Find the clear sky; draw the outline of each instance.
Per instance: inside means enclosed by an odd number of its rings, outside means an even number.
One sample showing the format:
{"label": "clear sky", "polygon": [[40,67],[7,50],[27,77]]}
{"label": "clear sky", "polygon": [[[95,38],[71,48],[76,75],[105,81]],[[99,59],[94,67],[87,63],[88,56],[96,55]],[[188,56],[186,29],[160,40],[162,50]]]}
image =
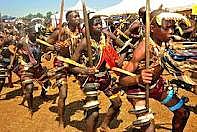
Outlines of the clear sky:
{"label": "clear sky", "polygon": [[[19,16],[25,16],[29,14],[30,13],[35,14],[39,12],[45,15],[46,12],[50,11],[54,12],[59,11],[60,5],[61,0],[0,0],[0,11],[2,15]],[[86,0],[87,6],[88,6],[95,9],[100,9],[116,4],[120,2],[122,0]],[[65,9],[69,7],[74,6],[77,2],[79,0],[64,0],[65,5]]]}

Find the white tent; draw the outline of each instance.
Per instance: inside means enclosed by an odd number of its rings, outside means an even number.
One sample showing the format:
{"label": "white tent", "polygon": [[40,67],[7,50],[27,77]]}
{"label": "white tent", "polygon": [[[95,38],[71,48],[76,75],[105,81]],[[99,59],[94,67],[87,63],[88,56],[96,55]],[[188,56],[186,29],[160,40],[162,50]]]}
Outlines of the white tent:
{"label": "white tent", "polygon": [[[143,6],[146,6],[146,0],[122,0],[120,3],[107,8],[101,10],[95,13],[95,15],[116,15],[121,14],[134,13],[138,12],[139,8]],[[173,11],[177,9],[185,9],[187,7],[191,8],[194,3],[197,3],[197,0],[150,0],[151,11],[152,10],[156,9],[161,5],[163,5],[163,8],[166,8]]]}
{"label": "white tent", "polygon": [[[73,6],[67,9],[63,12],[63,16],[64,16],[66,16],[66,12],[68,11],[75,10],[79,12],[80,18],[84,19],[83,18],[83,12],[82,1],[81,0],[77,0],[79,1]],[[51,17],[52,21],[52,24],[55,28],[59,22],[60,14],[61,13],[55,13],[57,14],[53,14]],[[87,11],[92,12],[94,12],[94,9],[91,8],[86,5]],[[63,20],[61,21],[66,22],[66,18],[64,17],[63,18]]]}
{"label": "white tent", "polygon": [[[81,0],[77,0],[79,1],[74,5],[76,6],[73,6],[67,9],[67,11],[72,10],[83,11],[82,2]],[[88,7],[86,7],[88,11],[93,11],[95,10],[91,8],[86,5]]]}
{"label": "white tent", "polygon": [[191,9],[193,4],[197,3],[197,0],[159,0],[158,3],[154,4],[153,3],[154,7],[153,9],[156,9],[156,5],[157,7],[160,3],[160,5],[162,4],[164,8],[166,8],[170,10],[171,11],[175,11],[180,10],[178,11],[189,9]]}
{"label": "white tent", "polygon": [[133,8],[132,5],[136,4],[131,2],[133,1],[130,2],[129,0],[123,0],[118,4],[114,5],[110,7],[105,8],[95,13],[97,15],[112,15],[121,14],[132,13],[136,12],[136,9]]}

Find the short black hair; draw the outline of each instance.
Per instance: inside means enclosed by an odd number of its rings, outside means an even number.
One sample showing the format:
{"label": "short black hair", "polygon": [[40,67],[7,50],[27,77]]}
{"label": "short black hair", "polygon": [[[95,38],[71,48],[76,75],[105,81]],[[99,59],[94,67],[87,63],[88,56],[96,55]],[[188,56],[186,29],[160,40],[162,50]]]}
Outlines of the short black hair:
{"label": "short black hair", "polygon": [[36,33],[35,27],[34,26],[30,26],[26,28],[25,29],[25,33],[29,34]]}
{"label": "short black hair", "polygon": [[138,11],[138,15],[140,15],[144,16],[145,13],[146,15],[146,7],[145,6],[141,7]]}
{"label": "short black hair", "polygon": [[144,6],[140,8],[138,12],[139,17],[142,19],[143,24],[146,24],[146,7]]}
{"label": "short black hair", "polygon": [[69,16],[72,12],[79,13],[75,10],[69,10],[71,11],[67,11],[66,15],[66,19],[68,22]]}
{"label": "short black hair", "polygon": [[96,19],[101,19],[101,16],[94,16],[90,19],[89,20],[89,25],[90,27],[93,26],[95,18]]}

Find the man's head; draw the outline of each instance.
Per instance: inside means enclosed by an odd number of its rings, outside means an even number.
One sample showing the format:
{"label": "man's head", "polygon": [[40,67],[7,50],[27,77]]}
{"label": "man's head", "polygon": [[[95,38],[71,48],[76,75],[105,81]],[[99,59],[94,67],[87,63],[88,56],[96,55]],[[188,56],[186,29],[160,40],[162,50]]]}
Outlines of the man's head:
{"label": "man's head", "polygon": [[80,17],[78,12],[76,11],[68,11],[66,14],[66,19],[69,25],[71,25],[76,26],[80,24]]}
{"label": "man's head", "polygon": [[175,18],[170,18],[164,14],[169,15],[170,15],[170,13],[166,13],[165,11],[160,9],[161,10],[156,10],[152,12],[151,13],[150,17],[151,27],[151,34],[153,39],[158,42],[165,42],[169,41],[172,36],[172,35],[174,31],[174,21],[173,19]]}
{"label": "man's head", "polygon": [[143,23],[145,24],[146,22],[146,10],[145,6],[144,6],[140,8],[138,12],[139,18],[141,18]]}
{"label": "man's head", "polygon": [[100,35],[102,28],[102,21],[100,17],[101,16],[95,16],[93,17],[89,20],[89,22],[90,32],[93,33],[97,33],[95,34],[99,33]]}
{"label": "man's head", "polygon": [[5,40],[3,32],[0,32],[0,47],[4,42],[4,38]]}
{"label": "man's head", "polygon": [[27,33],[30,40],[30,41],[35,42],[36,42],[36,38],[37,34],[34,27],[30,27],[26,29],[26,33]]}

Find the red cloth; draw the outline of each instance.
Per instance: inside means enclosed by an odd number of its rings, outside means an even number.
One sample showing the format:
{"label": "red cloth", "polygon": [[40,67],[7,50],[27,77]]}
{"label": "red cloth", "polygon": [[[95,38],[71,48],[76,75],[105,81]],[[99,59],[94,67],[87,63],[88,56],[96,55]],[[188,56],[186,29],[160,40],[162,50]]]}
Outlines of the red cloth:
{"label": "red cloth", "polygon": [[118,54],[113,47],[109,44],[108,45],[107,44],[103,50],[101,57],[101,59],[97,67],[98,68],[101,66],[104,61],[111,67],[109,68],[116,67],[115,59],[116,60],[118,60],[120,58]]}

